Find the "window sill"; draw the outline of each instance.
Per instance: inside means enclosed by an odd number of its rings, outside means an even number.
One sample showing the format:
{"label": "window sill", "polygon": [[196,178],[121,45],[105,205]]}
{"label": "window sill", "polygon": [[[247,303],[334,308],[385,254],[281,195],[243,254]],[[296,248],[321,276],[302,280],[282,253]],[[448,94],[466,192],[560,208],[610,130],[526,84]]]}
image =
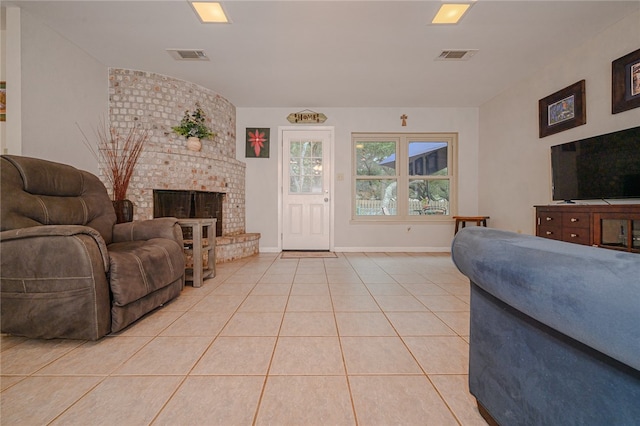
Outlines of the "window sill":
{"label": "window sill", "polygon": [[453,217],[449,215],[420,215],[418,216],[408,217],[376,216],[370,216],[365,219],[361,218],[351,218],[349,223],[353,225],[382,224],[438,224],[450,224],[454,223]]}

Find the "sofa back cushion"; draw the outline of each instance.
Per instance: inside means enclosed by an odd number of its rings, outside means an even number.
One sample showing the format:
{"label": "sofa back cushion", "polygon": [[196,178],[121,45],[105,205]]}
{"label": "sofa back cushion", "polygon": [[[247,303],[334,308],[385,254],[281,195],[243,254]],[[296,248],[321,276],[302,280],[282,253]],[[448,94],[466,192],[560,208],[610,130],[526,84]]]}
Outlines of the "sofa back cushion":
{"label": "sofa back cushion", "polygon": [[112,231],[116,218],[112,203],[102,182],[94,175],[67,165],[35,158],[4,155],[0,161],[1,176],[0,180],[2,199],[0,206],[0,225],[1,231],[43,225],[83,225],[96,229],[108,245],[112,240]]}

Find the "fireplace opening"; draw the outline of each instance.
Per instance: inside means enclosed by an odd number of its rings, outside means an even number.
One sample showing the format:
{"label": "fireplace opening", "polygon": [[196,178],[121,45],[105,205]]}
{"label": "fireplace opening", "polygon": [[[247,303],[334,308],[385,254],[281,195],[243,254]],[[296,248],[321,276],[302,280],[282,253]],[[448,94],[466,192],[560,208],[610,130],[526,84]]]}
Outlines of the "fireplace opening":
{"label": "fireplace opening", "polygon": [[153,212],[154,218],[161,217],[192,218],[216,218],[216,236],[222,236],[222,210],[224,197],[225,193],[214,192],[181,190],[153,190]]}

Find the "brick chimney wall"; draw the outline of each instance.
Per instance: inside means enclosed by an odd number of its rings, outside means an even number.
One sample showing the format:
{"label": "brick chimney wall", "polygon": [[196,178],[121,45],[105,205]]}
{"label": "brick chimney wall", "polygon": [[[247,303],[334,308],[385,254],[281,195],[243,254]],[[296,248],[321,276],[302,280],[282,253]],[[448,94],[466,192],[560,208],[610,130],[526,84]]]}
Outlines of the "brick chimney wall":
{"label": "brick chimney wall", "polygon": [[[134,219],[149,219],[153,217],[153,189],[193,190],[226,193],[223,209],[223,236],[245,234],[245,163],[236,160],[236,121],[235,106],[215,92],[193,83],[154,73],[126,69],[110,68],[109,73],[109,122],[125,135],[131,127],[138,125],[149,130],[150,137],[141,155],[130,184],[127,195],[134,205]],[[202,150],[197,152],[186,149],[186,139],[174,133],[171,128],[179,124],[186,110],[193,111],[197,101],[207,116],[209,126],[217,135],[211,140],[202,140]],[[105,180],[108,189],[110,184]]]}

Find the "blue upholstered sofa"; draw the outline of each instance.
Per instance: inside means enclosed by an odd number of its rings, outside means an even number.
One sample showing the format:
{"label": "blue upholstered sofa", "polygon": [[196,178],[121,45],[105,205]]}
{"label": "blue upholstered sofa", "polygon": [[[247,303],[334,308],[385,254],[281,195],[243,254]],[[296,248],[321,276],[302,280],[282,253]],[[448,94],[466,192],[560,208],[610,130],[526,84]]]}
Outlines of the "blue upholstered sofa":
{"label": "blue upholstered sofa", "polygon": [[471,308],[469,386],[484,417],[504,426],[523,425],[640,425],[640,255],[567,243],[480,227],[464,228],[457,234],[452,244],[452,258],[458,269],[471,280]]}

